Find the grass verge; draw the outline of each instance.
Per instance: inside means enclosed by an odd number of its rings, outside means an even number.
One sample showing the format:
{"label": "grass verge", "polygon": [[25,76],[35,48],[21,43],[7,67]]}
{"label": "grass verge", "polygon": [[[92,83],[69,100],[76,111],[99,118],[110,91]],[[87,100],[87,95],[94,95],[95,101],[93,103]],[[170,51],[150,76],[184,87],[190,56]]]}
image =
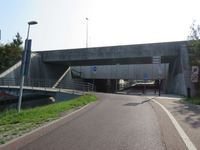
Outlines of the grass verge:
{"label": "grass verge", "polygon": [[200,105],[200,96],[194,96],[192,101],[192,98],[189,98],[185,96],[185,97],[181,99],[185,101],[186,101],[194,105]]}
{"label": "grass verge", "polygon": [[64,112],[69,111],[73,109],[78,109],[83,106],[88,104],[89,103],[98,99],[99,98],[91,94],[87,94],[85,95],[80,97],[76,99],[68,101],[57,103],[52,104],[40,107],[37,107],[29,109],[20,110],[19,114],[16,109],[14,110],[9,110],[0,114],[0,145],[5,143],[10,140],[14,138],[16,138],[37,128],[46,124],[51,121],[55,120],[61,117],[61,113]]}

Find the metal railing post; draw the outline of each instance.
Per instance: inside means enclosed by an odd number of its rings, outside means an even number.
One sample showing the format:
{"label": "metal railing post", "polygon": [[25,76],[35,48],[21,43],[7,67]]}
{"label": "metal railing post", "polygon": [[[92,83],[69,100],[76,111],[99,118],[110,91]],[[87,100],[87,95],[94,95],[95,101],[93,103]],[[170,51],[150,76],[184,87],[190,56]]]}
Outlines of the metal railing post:
{"label": "metal railing post", "polygon": [[74,85],[74,81],[73,84],[73,100],[74,98],[74,87],[75,89]]}
{"label": "metal railing post", "polygon": [[44,79],[44,82],[45,86],[44,84],[45,88],[45,93],[46,91],[46,79]]}
{"label": "metal railing post", "polygon": [[59,81],[59,83],[59,93],[60,91],[60,87],[61,85]]}
{"label": "metal railing post", "polygon": [[32,79],[32,92],[33,90],[33,83],[34,79]]}
{"label": "metal railing post", "polygon": [[8,90],[9,88],[9,78],[8,80]]}
{"label": "metal railing post", "polygon": [[[86,93],[91,91],[93,87],[93,91],[96,91],[97,87],[93,84],[85,82],[75,81],[63,81],[58,83],[59,89],[56,89],[60,92],[62,92],[62,89],[69,89],[65,91],[72,93],[73,99],[75,96],[75,92],[81,94],[79,95],[84,95],[86,91]],[[48,90],[48,84],[49,86],[53,84],[56,81],[49,79],[30,78],[24,77],[23,84],[24,82],[24,86],[28,86],[33,92],[35,86],[37,88],[42,87],[43,91],[47,92]],[[0,85],[4,85],[9,89],[13,86],[19,86],[21,82],[20,79],[16,78],[1,78],[0,81]],[[44,86],[44,90],[43,88]]]}

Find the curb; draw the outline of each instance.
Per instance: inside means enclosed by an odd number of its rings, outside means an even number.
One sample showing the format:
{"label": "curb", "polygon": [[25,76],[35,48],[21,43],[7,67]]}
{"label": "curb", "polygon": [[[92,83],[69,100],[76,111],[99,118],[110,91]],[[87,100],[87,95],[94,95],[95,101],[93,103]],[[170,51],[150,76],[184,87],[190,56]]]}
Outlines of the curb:
{"label": "curb", "polygon": [[50,123],[40,127],[32,131],[21,136],[17,138],[7,142],[4,144],[0,146],[0,149],[18,140],[19,139],[20,139],[33,133],[50,125],[63,119],[68,117],[73,114],[83,109],[89,105],[93,103],[93,101],[91,102],[77,110],[69,114],[58,119],[51,122]]}

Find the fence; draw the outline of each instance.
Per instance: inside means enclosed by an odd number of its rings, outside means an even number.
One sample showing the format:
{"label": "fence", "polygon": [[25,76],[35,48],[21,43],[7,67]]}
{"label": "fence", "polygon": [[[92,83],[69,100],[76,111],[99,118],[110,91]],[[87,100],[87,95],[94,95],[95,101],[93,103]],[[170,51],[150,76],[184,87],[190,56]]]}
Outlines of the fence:
{"label": "fence", "polygon": [[[66,81],[57,82],[59,81],[55,79],[35,79],[25,78],[24,81],[24,87],[31,87],[33,89],[40,87],[38,88],[44,88],[46,92],[47,87],[48,88],[57,89],[60,91],[64,89],[72,90],[75,91],[73,90],[87,91],[89,92],[92,91],[93,84],[85,82],[73,81],[69,80],[71,81],[64,80]],[[8,89],[11,86],[20,86],[21,79],[11,78],[0,78],[0,86],[8,86]],[[93,91],[96,91],[96,86],[94,85]]]}

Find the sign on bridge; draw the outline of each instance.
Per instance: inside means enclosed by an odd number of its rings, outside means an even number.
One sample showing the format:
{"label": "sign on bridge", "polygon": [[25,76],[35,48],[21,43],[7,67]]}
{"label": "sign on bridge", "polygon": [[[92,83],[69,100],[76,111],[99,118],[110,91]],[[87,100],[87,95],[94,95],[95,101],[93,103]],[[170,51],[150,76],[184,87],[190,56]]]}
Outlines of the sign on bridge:
{"label": "sign on bridge", "polygon": [[147,74],[143,74],[144,79],[146,79],[148,75]]}
{"label": "sign on bridge", "polygon": [[157,64],[161,63],[161,56],[153,56],[152,58],[152,62],[153,64]]}
{"label": "sign on bridge", "polygon": [[94,73],[96,74],[97,70],[97,67],[95,66],[94,65],[93,72]]}

